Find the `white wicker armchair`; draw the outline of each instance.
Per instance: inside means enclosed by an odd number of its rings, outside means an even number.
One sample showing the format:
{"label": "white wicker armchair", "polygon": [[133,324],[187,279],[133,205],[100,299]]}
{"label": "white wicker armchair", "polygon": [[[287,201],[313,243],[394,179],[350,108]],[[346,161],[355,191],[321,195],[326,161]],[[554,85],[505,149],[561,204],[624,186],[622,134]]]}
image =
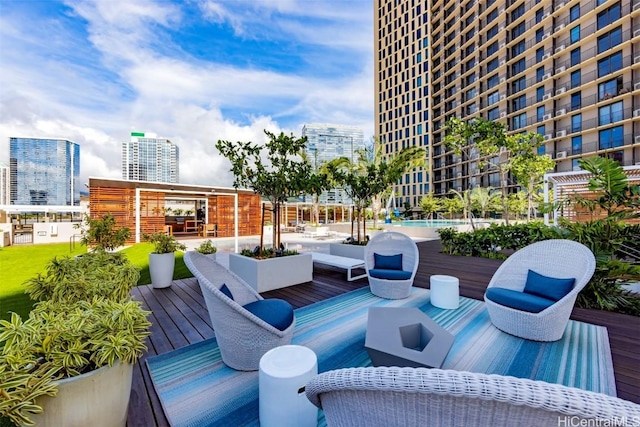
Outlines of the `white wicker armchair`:
{"label": "white wicker armchair", "polygon": [[529,269],[543,275],[551,277],[575,277],[573,289],[556,303],[538,313],[532,313],[508,307],[492,301],[485,296],[484,300],[492,322],[497,328],[512,335],[531,340],[542,341],[556,341],[562,337],[578,294],[587,284],[595,271],[595,258],[590,249],[579,243],[570,240],[554,239],[534,243],[515,252],[497,269],[487,287],[497,287],[520,291],[524,289]]}
{"label": "white wicker armchair", "polygon": [[396,426],[400,427],[425,426],[445,427],[450,426],[500,426],[509,425],[532,426],[571,425],[597,425],[579,422],[585,420],[598,421],[602,425],[636,425],[640,420],[640,405],[611,396],[556,384],[504,376],[425,368],[373,367],[367,368],[349,368],[325,372],[313,378],[305,387],[307,397],[315,405],[323,409],[328,427],[365,426]]}
{"label": "white wicker armchair", "polygon": [[[190,251],[184,254],[185,264],[197,279],[204,297],[221,354],[222,359],[225,364],[233,369],[247,371],[259,369],[259,360],[267,351],[278,346],[290,344],[295,324],[295,316],[291,325],[284,330],[280,330],[243,308],[245,304],[264,299],[253,288],[236,275],[215,261],[199,253]],[[233,296],[233,300],[225,296],[219,289],[223,284],[227,285]]]}
{"label": "white wicker armchair", "polygon": [[[419,259],[419,253],[416,243],[408,236],[402,233],[396,232],[386,232],[375,235],[368,243],[365,247],[364,254],[364,260],[371,292],[375,295],[383,298],[392,299],[396,299],[407,298],[410,294],[414,279],[417,271]],[[374,277],[369,273],[375,266],[375,254],[386,256],[402,254],[402,270],[411,273],[410,278],[406,279],[387,279]]]}

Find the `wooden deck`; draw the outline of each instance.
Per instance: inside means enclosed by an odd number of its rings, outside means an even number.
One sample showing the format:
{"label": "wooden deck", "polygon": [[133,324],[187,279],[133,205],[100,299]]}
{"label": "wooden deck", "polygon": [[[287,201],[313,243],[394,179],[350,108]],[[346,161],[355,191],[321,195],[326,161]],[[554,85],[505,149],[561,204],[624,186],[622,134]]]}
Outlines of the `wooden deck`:
{"label": "wooden deck", "polygon": [[[152,332],[148,343],[149,349],[146,356],[135,367],[128,419],[128,426],[169,426],[151,381],[145,360],[148,357],[167,352],[214,336],[205,304],[195,279],[178,280],[168,289],[154,289],[149,286],[138,287],[132,293],[152,311]],[[640,403],[640,318],[612,313],[581,309],[575,309],[572,315],[573,319],[606,326],[609,334],[618,394],[621,398]],[[415,286],[428,287],[429,277],[434,274],[448,274],[460,278],[460,295],[481,300],[487,284],[501,261],[479,258],[449,256],[441,254],[439,241],[419,242],[420,261]],[[316,267],[312,283],[266,292],[262,296],[283,298],[297,308],[368,285],[366,278],[347,283],[344,270],[320,269]]]}

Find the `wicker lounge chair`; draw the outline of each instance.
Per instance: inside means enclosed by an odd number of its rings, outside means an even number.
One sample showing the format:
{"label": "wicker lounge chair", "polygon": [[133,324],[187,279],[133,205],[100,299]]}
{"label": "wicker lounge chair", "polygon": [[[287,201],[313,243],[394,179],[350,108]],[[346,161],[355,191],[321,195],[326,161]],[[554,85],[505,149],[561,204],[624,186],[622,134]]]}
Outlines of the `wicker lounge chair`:
{"label": "wicker lounge chair", "polygon": [[[289,344],[293,334],[295,322],[295,316],[287,327],[282,330],[274,326],[251,312],[243,306],[258,301],[276,301],[274,300],[265,300],[252,288],[236,275],[210,258],[196,252],[190,252],[184,254],[185,264],[198,280],[203,294],[219,346],[223,362],[233,369],[248,371],[258,369],[260,358],[269,350],[278,346]],[[233,297],[229,298],[221,289],[225,285]],[[281,300],[277,300],[281,306],[288,304]]]}
{"label": "wicker lounge chair", "polygon": [[[385,232],[374,236],[365,247],[364,254],[364,260],[371,291],[376,296],[389,299],[396,299],[407,298],[410,294],[414,279],[417,271],[419,256],[417,245],[409,236],[398,232]],[[380,264],[375,261],[381,257],[391,257],[401,254],[401,270],[380,268]],[[403,274],[402,278],[395,278],[394,274],[399,273]]]}
{"label": "wicker lounge chair", "polygon": [[[306,386],[306,394],[310,401],[323,410],[329,427],[357,426],[435,426],[439,427],[456,426],[501,426],[510,425],[529,426],[574,425],[634,425],[640,418],[640,405],[611,396],[556,384],[505,376],[422,368],[379,367],[375,368],[351,368],[325,372],[313,378]],[[601,424],[581,424],[580,420],[597,421]]]}
{"label": "wicker lounge chair", "polygon": [[492,322],[497,328],[512,335],[531,340],[542,341],[556,341],[562,337],[578,294],[590,280],[595,270],[595,257],[585,245],[569,240],[556,239],[537,242],[515,252],[497,269],[488,285],[487,292],[494,287],[522,292],[525,288],[529,270],[553,278],[575,278],[573,289],[556,302],[539,312],[529,312],[509,307],[493,301],[485,296],[486,306]]}

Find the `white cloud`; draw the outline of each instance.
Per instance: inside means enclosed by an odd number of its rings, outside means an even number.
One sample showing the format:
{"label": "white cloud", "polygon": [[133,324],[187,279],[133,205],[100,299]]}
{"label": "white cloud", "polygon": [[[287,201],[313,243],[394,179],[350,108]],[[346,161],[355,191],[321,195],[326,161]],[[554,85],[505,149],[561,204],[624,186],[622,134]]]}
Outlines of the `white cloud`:
{"label": "white cloud", "polygon": [[[335,55],[354,55],[364,61],[336,74],[300,74],[255,63],[250,66],[208,61],[184,52],[175,38],[188,17],[184,8],[194,3],[140,0],[134,2],[106,0],[87,1],[75,0],[67,3],[70,9],[65,16],[30,16],[28,7],[0,16],[0,126],[0,162],[8,161],[8,136],[54,137],[68,139],[81,144],[81,177],[84,183],[89,176],[120,177],[120,146],[133,130],[151,132],[170,139],[180,147],[180,167],[181,183],[230,186],[232,182],[228,162],[213,148],[218,139],[237,141],[264,141],[263,129],[300,135],[302,123],[329,122],[363,126],[366,135],[373,132],[372,114],[373,92],[369,13],[362,19],[362,2],[268,1],[200,2],[212,25],[228,23],[244,38],[261,37],[260,32],[270,28],[269,37],[294,40],[301,44],[336,46]],[[330,63],[332,59],[310,49],[302,60],[312,64],[322,60]],[[54,37],[45,28],[56,28]]]}

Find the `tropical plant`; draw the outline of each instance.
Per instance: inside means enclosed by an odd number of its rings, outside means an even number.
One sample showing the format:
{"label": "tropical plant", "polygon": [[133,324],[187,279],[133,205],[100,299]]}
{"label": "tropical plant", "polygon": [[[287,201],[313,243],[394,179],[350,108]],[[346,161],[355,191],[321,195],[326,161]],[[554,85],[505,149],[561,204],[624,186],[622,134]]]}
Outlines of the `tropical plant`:
{"label": "tropical plant", "polygon": [[440,199],[436,197],[431,193],[427,195],[422,197],[419,204],[422,210],[423,214],[427,216],[428,219],[433,217],[433,215],[441,210],[441,206]]}
{"label": "tropical plant", "polygon": [[500,194],[492,187],[483,187],[475,186],[471,191],[470,197],[471,201],[471,205],[473,210],[479,212],[480,218],[486,218],[488,213],[492,210],[492,206],[495,204],[496,198],[500,198]]}
{"label": "tropical plant", "polygon": [[202,254],[213,254],[217,252],[217,250],[216,245],[215,247],[211,239],[204,241],[194,250]]}
{"label": "tropical plant", "polygon": [[410,169],[424,166],[424,160],[426,151],[422,148],[412,146],[404,149],[391,158],[387,159],[383,155],[382,144],[376,138],[371,146],[357,152],[358,156],[357,161],[353,162],[349,159],[343,157],[332,161],[327,164],[327,169],[335,182],[339,183],[344,187],[347,194],[353,201],[355,213],[354,218],[357,224],[357,242],[361,242],[365,234],[361,234],[361,230],[365,230],[365,222],[366,208],[372,205],[372,216],[374,223],[374,228],[377,227],[377,221],[382,206],[381,199],[385,194],[389,194],[390,188]]}
{"label": "tropical plant", "polygon": [[[447,134],[444,141],[446,145],[465,160],[471,160],[475,153],[481,157],[478,163],[479,169],[488,168],[496,168],[500,175],[503,214],[506,224],[508,224],[507,182],[509,174],[516,164],[518,175],[524,188],[528,188],[538,182],[546,170],[540,174],[540,171],[550,164],[548,156],[537,154],[537,149],[543,142],[542,136],[534,132],[530,132],[508,135],[505,124],[477,118],[466,122],[453,116],[446,124]],[[492,156],[496,162],[489,161]]]}
{"label": "tropical plant", "polygon": [[81,244],[88,247],[92,247],[96,250],[101,251],[112,251],[119,247],[123,246],[130,236],[130,230],[126,227],[117,227],[117,222],[114,216],[110,214],[106,214],[99,218],[92,218],[89,214],[84,214],[83,223],[74,225],[74,228],[80,229],[81,239]]}
{"label": "tropical plant", "polygon": [[472,201],[470,195],[470,190],[459,191],[455,189],[450,189],[449,194],[456,198],[460,203],[463,219],[471,220],[472,228],[475,229],[475,225],[471,219],[472,217]]}
{"label": "tropical plant", "polygon": [[[26,320],[13,312],[10,321],[0,320],[0,395],[0,415],[19,425],[34,425],[30,417],[42,411],[36,400],[43,396],[55,396],[57,391],[56,380],[79,375],[116,362],[133,363],[140,358],[146,348],[145,340],[149,333],[150,323],[147,319],[149,312],[142,309],[140,303],[131,299],[129,292],[136,283],[139,273],[123,256],[100,251],[87,254],[80,258],[54,259],[47,267],[47,276],[39,276],[30,282],[27,287],[32,298],[39,300]],[[43,290],[35,289],[39,283],[45,286]]]}
{"label": "tropical plant", "polygon": [[450,197],[441,199],[441,204],[444,212],[448,214],[450,219],[453,219],[453,215],[456,213],[462,212],[464,208],[463,202],[457,197]]}
{"label": "tropical plant", "polygon": [[[263,145],[250,142],[234,142],[218,140],[216,147],[222,155],[231,162],[231,171],[234,175],[234,188],[247,187],[269,200],[271,204],[274,219],[273,236],[273,242],[276,247],[280,246],[281,205],[290,197],[296,197],[303,194],[312,194],[322,192],[325,181],[318,179],[312,172],[312,165],[301,157],[307,141],[307,137],[295,138],[292,133],[289,137],[283,133],[277,135],[265,130],[268,141]],[[264,236],[261,230],[260,251],[264,251]],[[262,217],[263,225],[260,229],[264,230],[264,212]]]}
{"label": "tropical plant", "polygon": [[155,232],[157,233],[148,234],[144,233],[142,237],[146,241],[154,244],[154,249],[152,253],[157,254],[162,254],[175,252],[178,250],[186,251],[186,245],[177,241],[174,236],[161,232]]}

